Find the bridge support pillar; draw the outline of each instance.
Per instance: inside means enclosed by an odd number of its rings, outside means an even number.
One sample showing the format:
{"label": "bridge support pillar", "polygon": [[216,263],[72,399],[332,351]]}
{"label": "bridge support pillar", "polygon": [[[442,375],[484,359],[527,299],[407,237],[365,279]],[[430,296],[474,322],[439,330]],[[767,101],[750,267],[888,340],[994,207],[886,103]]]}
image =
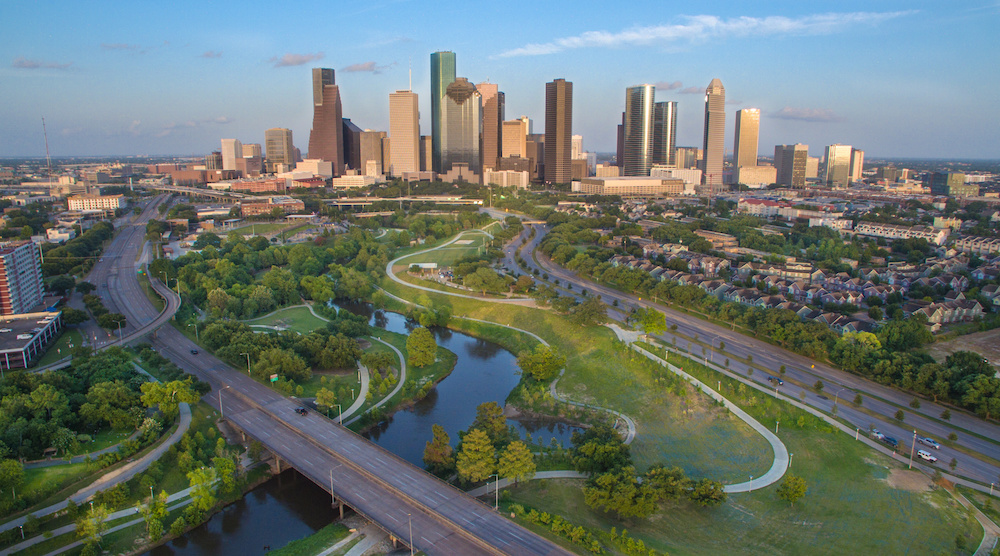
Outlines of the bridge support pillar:
{"label": "bridge support pillar", "polygon": [[393,548],[398,548],[398,539],[392,535],[390,535],[390,538],[392,542]]}

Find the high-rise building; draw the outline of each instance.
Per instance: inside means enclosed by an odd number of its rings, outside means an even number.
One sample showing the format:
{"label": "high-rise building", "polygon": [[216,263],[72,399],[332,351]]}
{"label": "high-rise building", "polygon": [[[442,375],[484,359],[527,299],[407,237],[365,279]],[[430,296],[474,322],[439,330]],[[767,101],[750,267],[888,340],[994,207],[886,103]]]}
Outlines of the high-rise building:
{"label": "high-rise building", "polygon": [[480,143],[482,119],[482,109],[481,96],[475,86],[465,78],[456,78],[447,88],[441,107],[443,126],[441,130],[441,158],[440,167],[443,173],[450,171],[455,164],[466,164],[470,172],[482,176],[482,162],[480,152]]}
{"label": "high-rise building", "polygon": [[859,149],[852,149],[850,163],[850,170],[849,179],[851,183],[855,182],[863,180],[864,151]]}
{"label": "high-rise building", "polygon": [[526,142],[526,146],[529,170],[530,176],[532,180],[540,181],[544,179],[545,175],[545,169],[546,151],[545,144],[546,138],[545,134],[541,134],[529,133]]}
{"label": "high-rise building", "polygon": [[794,145],[776,145],[774,151],[774,165],[776,169],[776,183],[795,188],[805,188],[808,154],[808,146],[801,144]]}
{"label": "high-rise building", "polygon": [[262,145],[255,143],[249,144],[242,144],[242,157],[262,157]]}
{"label": "high-rise building", "polygon": [[586,159],[586,154],[583,150],[583,135],[573,135],[571,142],[571,159],[574,160]]}
{"label": "high-rise building", "polygon": [[850,145],[845,145],[835,144],[826,147],[825,154],[825,158],[826,168],[824,182],[828,187],[846,187],[850,182],[850,168],[852,148]]}
{"label": "high-rise building", "polygon": [[205,165],[207,170],[222,170],[223,168],[222,155],[220,151],[213,151],[210,155],[205,156]]}
{"label": "high-rise building", "polygon": [[530,132],[530,121],[526,116],[522,116],[518,119],[503,122],[502,141],[502,157],[527,157],[527,150],[526,145],[527,137]]}
{"label": "high-rise building", "polygon": [[385,170],[383,166],[383,139],[387,137],[387,132],[381,131],[365,130],[359,134],[359,164],[358,169],[361,174],[368,176],[381,176]]}
{"label": "high-rise building", "polygon": [[310,159],[316,159],[332,163],[334,177],[342,175],[344,171],[344,158],[342,105],[338,87],[335,83],[334,70],[327,68],[313,68],[314,117],[309,140],[308,155]]}
{"label": "high-rise building", "polygon": [[454,52],[448,51],[432,53],[430,61],[431,67],[431,104],[432,170],[442,174],[442,161],[443,145],[442,141],[445,125],[443,111],[444,100],[449,85],[456,80],[456,57]]}
{"label": "high-rise building", "polygon": [[361,159],[360,147],[361,135],[363,130],[348,118],[342,118],[343,126],[343,162],[349,168],[355,170],[364,170],[364,163]]}
{"label": "high-rise building", "polygon": [[502,130],[502,125],[505,115],[505,94],[499,91],[497,84],[489,83],[480,83],[475,86],[482,97],[483,118],[482,125],[482,163],[484,169],[493,169],[497,167],[497,161],[501,154]]}
{"label": "high-rise building", "polygon": [[751,168],[757,166],[760,110],[756,108],[739,109],[736,113],[734,152],[734,158],[733,162],[734,170],[744,167]]}
{"label": "high-rise building", "polygon": [[621,124],[617,124],[617,132],[616,155],[615,162],[618,167],[624,169],[624,134],[625,112],[622,112]]}
{"label": "high-rise building", "polygon": [[648,176],[653,163],[654,137],[654,105],[655,89],[653,85],[644,84],[627,88],[625,100],[625,112],[623,133],[624,147],[624,176]]}
{"label": "high-rise building", "polygon": [[284,165],[286,170],[294,169],[295,163],[294,156],[293,135],[291,130],[286,128],[272,128],[265,131],[265,151],[269,170],[274,171],[275,165],[279,164]]}
{"label": "high-rise building", "polygon": [[818,181],[819,175],[819,157],[808,157],[806,164],[806,171],[805,176],[806,180],[813,179]]}
{"label": "high-rise building", "polygon": [[32,241],[13,241],[0,243],[0,315],[9,315],[25,313],[42,302],[44,287],[39,258],[39,249]]}
{"label": "high-rise building", "polygon": [[675,150],[676,168],[681,169],[700,169],[703,158],[703,149],[695,147],[677,147]]}
{"label": "high-rise building", "polygon": [[676,147],[677,102],[673,101],[654,103],[653,149],[653,163],[676,167]]}
{"label": "high-rise building", "polygon": [[572,179],[571,155],[572,151],[572,83],[560,78],[546,84],[544,158],[545,162],[543,178],[547,183],[570,183]]}
{"label": "high-rise building", "polygon": [[723,184],[723,165],[725,150],[724,138],[725,124],[725,90],[720,80],[716,77],[710,83],[706,90],[704,135],[703,144],[703,169],[702,183],[704,187],[700,193],[705,194],[713,194],[721,191]]}
{"label": "high-rise building", "polygon": [[222,170],[236,170],[236,158],[242,158],[243,155],[241,142],[237,139],[221,139]]}
{"label": "high-rise building", "polygon": [[432,137],[429,135],[421,135],[419,145],[420,153],[420,167],[421,171],[432,171],[432,155],[433,151],[432,142]]}
{"label": "high-rise building", "polygon": [[930,190],[932,195],[936,195],[956,197],[979,196],[979,185],[971,183],[966,183],[967,177],[964,173],[950,172],[933,172],[928,177]]}
{"label": "high-rise building", "polygon": [[402,176],[403,172],[417,172],[421,170],[418,95],[411,91],[398,91],[389,94],[390,135],[391,139],[390,148],[391,167],[387,169],[388,173],[396,177]]}

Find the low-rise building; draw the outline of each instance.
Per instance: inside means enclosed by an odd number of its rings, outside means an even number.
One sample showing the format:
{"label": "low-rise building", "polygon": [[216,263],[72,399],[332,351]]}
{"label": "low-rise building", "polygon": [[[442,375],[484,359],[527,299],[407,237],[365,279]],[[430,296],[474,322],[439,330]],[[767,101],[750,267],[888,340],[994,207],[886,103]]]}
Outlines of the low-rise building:
{"label": "low-rise building", "polygon": [[995,238],[972,236],[968,236],[963,238],[956,240],[953,247],[958,250],[979,255],[1000,253],[1000,239]]}
{"label": "low-rise building", "polygon": [[0,316],[0,369],[25,368],[44,353],[44,347],[56,338],[62,327],[61,312],[50,312],[46,311],[13,315],[6,315]]}
{"label": "low-rise building", "polygon": [[493,185],[503,187],[516,187],[520,189],[528,189],[530,182],[529,172],[521,171],[503,170],[497,171],[486,169],[484,175],[486,185]]}
{"label": "low-rise building", "polygon": [[922,238],[935,245],[942,246],[949,236],[949,230],[925,226],[908,226],[860,221],[853,232],[860,235],[890,239],[911,239]]}
{"label": "low-rise building", "polygon": [[738,239],[734,236],[717,232],[699,229],[692,232],[710,242],[715,250],[724,251],[724,250],[738,247]]}
{"label": "low-rise building", "polygon": [[67,202],[69,211],[88,211],[97,210],[114,211],[124,206],[124,195],[119,194],[106,196],[96,195],[79,195],[68,198]]}
{"label": "low-rise building", "polygon": [[46,238],[49,242],[62,243],[70,240],[76,237],[76,232],[73,228],[59,227],[54,227],[46,230]]}
{"label": "low-rise building", "polygon": [[267,197],[266,200],[259,200],[245,201],[240,203],[240,207],[241,215],[245,217],[266,214],[271,214],[275,209],[279,209],[284,214],[290,214],[302,211],[305,209],[303,201],[285,196],[274,196],[272,197]]}
{"label": "low-rise building", "polygon": [[625,176],[621,177],[587,178],[573,183],[574,191],[594,195],[615,195],[627,198],[646,198],[682,195],[684,191],[684,181],[678,178],[664,178],[640,176]]}

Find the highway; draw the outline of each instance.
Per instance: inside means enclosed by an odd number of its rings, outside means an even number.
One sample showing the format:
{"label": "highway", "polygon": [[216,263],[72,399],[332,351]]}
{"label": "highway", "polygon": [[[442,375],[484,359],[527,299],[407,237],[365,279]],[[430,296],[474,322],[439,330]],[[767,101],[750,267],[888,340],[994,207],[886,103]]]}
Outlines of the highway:
{"label": "highway", "polygon": [[[612,310],[613,317],[620,320],[629,307],[653,307],[667,315],[667,326],[677,324],[677,331],[659,335],[664,342],[671,343],[676,334],[711,344],[715,349],[706,350],[716,363],[725,358],[731,358],[730,369],[746,374],[747,365],[733,359],[753,356],[752,364],[756,371],[750,379],[768,387],[767,375],[779,376],[778,369],[785,364],[784,385],[779,387],[784,394],[798,397],[804,394],[804,403],[829,413],[837,400],[837,415],[866,434],[870,425],[906,444],[912,444],[914,430],[921,436],[929,436],[943,443],[940,450],[931,450],[939,459],[938,466],[946,473],[952,457],[959,461],[955,473],[985,484],[998,483],[1000,468],[979,458],[945,446],[943,441],[954,431],[958,436],[958,444],[967,449],[1000,461],[1000,445],[994,439],[1000,438],[1000,427],[954,407],[949,422],[938,417],[947,407],[923,399],[918,410],[909,406],[913,395],[865,379],[729,329],[650,301],[587,280],[553,263],[536,249],[548,231],[547,225],[531,225],[504,249],[505,263],[509,269],[516,270],[515,254],[520,254],[530,269],[536,269],[563,283],[573,283],[575,296],[583,288],[610,304],[616,299],[622,311]],[[851,403],[858,392],[864,397],[861,410]],[[825,383],[822,393],[815,392],[812,387],[818,379]],[[512,214],[486,208],[497,219]],[[536,229],[535,237],[522,246],[521,240],[528,237],[530,228]],[[677,337],[677,347],[687,348],[688,339]],[[900,408],[906,414],[901,423],[893,417]],[[692,343],[692,355],[696,359],[701,352],[697,345]],[[719,349],[720,342],[725,342],[725,350]]]}
{"label": "highway", "polygon": [[[298,405],[209,354],[192,354],[198,346],[171,326],[163,326],[149,340],[154,349],[186,371],[211,384],[214,389],[203,399],[223,413],[224,417],[264,445],[283,461],[335,495],[348,505],[375,522],[405,543],[412,525],[414,547],[429,554],[569,554],[565,550],[506,519],[482,503],[316,413],[300,416],[294,410]],[[145,220],[151,216],[161,198],[149,204],[137,222],[119,233],[91,274],[93,280],[103,280],[99,292],[110,310],[124,313],[130,322],[124,333],[133,338],[149,330],[151,324],[169,314],[157,311],[139,286],[134,263],[143,243]],[[153,285],[173,307],[177,296],[154,279]]]}

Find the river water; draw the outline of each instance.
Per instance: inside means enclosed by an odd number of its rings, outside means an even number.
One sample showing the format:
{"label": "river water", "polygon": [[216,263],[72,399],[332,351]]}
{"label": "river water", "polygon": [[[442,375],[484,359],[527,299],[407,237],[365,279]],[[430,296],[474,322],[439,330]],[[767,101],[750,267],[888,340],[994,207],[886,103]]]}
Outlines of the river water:
{"label": "river water", "polygon": [[[476,407],[481,403],[493,401],[503,406],[506,398],[519,381],[516,357],[497,344],[444,328],[433,328],[437,343],[457,355],[454,371],[414,406],[397,412],[365,434],[370,440],[419,467],[423,467],[422,454],[433,424],[440,424],[449,433],[453,447],[458,441],[458,432],[468,428],[475,419]],[[147,553],[153,556],[199,556],[260,553],[268,546],[276,549],[293,540],[312,534],[335,519],[327,492],[291,469],[270,480],[187,534]],[[529,432],[536,443],[568,445],[571,434],[579,428],[548,420],[509,420],[508,424],[514,427],[523,440]],[[339,303],[340,308],[368,317],[371,325],[405,335],[416,326],[400,314],[374,310],[368,303]]]}

